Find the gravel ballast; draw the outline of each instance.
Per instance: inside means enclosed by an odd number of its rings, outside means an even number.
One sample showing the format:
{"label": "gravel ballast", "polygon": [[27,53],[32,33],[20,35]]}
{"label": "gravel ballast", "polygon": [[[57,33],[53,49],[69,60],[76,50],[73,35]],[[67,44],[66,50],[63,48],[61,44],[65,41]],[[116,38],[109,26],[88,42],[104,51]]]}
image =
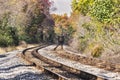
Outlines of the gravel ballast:
{"label": "gravel ballast", "polygon": [[44,73],[41,72],[41,70],[36,69],[34,66],[26,64],[23,59],[21,59],[18,55],[19,53],[20,55],[22,51],[18,50],[17,51],[7,52],[9,53],[0,54],[0,80],[55,80],[53,79],[49,76]]}
{"label": "gravel ballast", "polygon": [[98,68],[91,66],[82,64],[78,62],[68,59],[66,59],[57,55],[58,54],[53,54],[52,55],[51,50],[53,50],[55,46],[53,45],[42,49],[38,51],[40,55],[41,55],[50,59],[54,61],[57,61],[61,63],[62,64],[64,64],[68,66],[72,67],[76,69],[81,70],[86,72],[97,76],[102,77],[109,80],[120,80],[120,73],[116,72],[113,72],[107,71],[103,69]]}

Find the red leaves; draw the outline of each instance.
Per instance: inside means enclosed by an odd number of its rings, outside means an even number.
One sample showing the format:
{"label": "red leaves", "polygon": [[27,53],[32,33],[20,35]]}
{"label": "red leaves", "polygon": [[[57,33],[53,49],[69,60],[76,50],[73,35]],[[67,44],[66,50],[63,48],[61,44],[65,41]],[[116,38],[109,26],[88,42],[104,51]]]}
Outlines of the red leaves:
{"label": "red leaves", "polygon": [[51,1],[51,2],[48,0],[44,0],[45,4],[49,7],[55,2]]}

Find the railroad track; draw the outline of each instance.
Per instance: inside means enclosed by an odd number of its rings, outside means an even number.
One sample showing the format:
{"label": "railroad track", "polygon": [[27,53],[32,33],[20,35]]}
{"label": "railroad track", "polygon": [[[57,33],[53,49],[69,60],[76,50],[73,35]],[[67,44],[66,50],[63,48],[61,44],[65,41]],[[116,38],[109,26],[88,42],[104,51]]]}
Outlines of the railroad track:
{"label": "railroad track", "polygon": [[37,53],[39,49],[43,48],[49,45],[44,45],[46,46],[38,46],[25,49],[22,53],[21,56],[23,58],[31,64],[35,66],[39,69],[43,70],[46,74],[48,74],[52,76],[58,80],[83,80],[81,79],[77,76],[76,75],[65,70],[60,67],[62,66],[58,64],[54,65],[48,64],[48,62],[47,61],[42,59],[41,61],[40,58],[39,58]]}
{"label": "railroad track", "polygon": [[76,54],[73,52],[67,49],[65,49],[62,53],[61,51],[59,52],[60,51],[54,53],[62,57],[72,60],[79,62],[83,64],[94,66],[108,71],[115,72],[120,72],[120,64],[116,64],[108,62],[109,61],[102,60],[95,58],[86,57],[86,56],[79,54],[76,53]]}
{"label": "railroad track", "polygon": [[100,76],[91,74],[91,73],[86,72],[82,70],[76,69],[73,67],[71,67],[67,65],[61,63],[57,61],[55,61],[44,56],[39,54],[39,50],[48,46],[49,45],[45,45],[43,46],[39,46],[28,48],[23,51],[21,55],[22,57],[23,58],[31,64],[35,65],[37,68],[41,70],[45,73],[51,75],[58,80],[108,80],[104,77]]}

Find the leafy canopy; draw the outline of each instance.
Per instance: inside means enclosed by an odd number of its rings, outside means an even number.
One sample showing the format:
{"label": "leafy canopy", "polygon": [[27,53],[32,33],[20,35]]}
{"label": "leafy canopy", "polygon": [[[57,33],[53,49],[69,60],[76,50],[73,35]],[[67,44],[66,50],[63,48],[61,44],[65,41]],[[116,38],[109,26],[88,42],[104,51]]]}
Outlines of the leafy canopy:
{"label": "leafy canopy", "polygon": [[120,14],[120,4],[119,6],[120,2],[119,0],[73,0],[72,3],[72,7],[73,11],[84,15],[89,15],[95,19],[103,23],[107,23],[114,24],[119,22],[120,20],[119,16]]}

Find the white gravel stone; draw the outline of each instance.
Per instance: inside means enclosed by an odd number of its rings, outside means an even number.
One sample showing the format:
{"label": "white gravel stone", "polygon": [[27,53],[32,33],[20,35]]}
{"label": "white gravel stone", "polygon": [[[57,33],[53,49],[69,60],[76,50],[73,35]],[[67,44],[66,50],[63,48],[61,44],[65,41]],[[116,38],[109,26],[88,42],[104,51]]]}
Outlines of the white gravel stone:
{"label": "white gravel stone", "polygon": [[13,51],[11,52],[10,52],[3,54],[0,55],[0,80],[56,80],[54,79],[53,79],[49,76],[43,73],[39,70],[32,66],[28,65],[25,64],[22,59],[15,55],[20,54],[21,51]]}
{"label": "white gravel stone", "polygon": [[54,46],[50,46],[42,49],[38,51],[40,55],[41,54],[43,56],[44,56],[54,61],[58,61],[62,64],[64,64],[68,66],[73,67],[80,70],[93,74],[98,76],[101,77],[105,78],[109,80],[120,80],[120,73],[115,72],[117,73],[113,72],[112,72],[101,69],[91,66],[82,64],[75,61],[66,59],[58,56],[56,54],[52,54],[48,53],[51,52],[48,50],[51,50],[56,46],[52,45]]}

